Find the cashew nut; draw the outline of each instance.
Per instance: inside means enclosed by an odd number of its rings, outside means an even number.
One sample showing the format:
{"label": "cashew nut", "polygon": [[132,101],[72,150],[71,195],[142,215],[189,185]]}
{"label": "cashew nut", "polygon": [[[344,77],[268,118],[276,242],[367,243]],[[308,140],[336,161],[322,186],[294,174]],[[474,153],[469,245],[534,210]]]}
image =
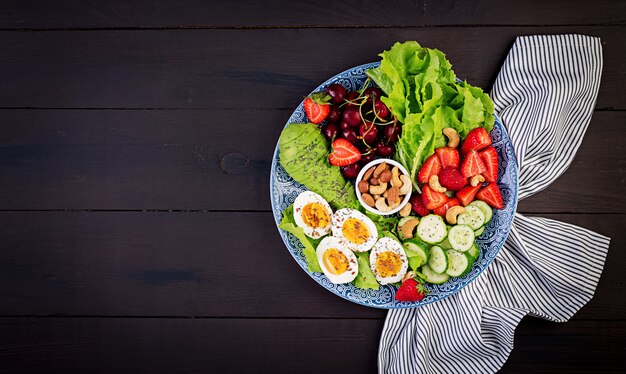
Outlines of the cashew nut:
{"label": "cashew nut", "polygon": [[404,217],[408,216],[411,212],[411,210],[412,208],[410,203],[406,203],[399,212],[400,216]]}
{"label": "cashew nut", "polygon": [[382,194],[387,190],[387,183],[380,183],[380,184],[376,186],[370,185],[369,190],[370,194],[374,195],[375,194],[381,195]]}
{"label": "cashew nut", "polygon": [[402,195],[406,195],[410,193],[412,188],[411,182],[411,178],[407,175],[402,174],[404,175],[399,176],[402,182],[402,187],[400,187],[400,194]]}
{"label": "cashew nut", "polygon": [[408,271],[402,279],[402,282],[407,281],[405,280],[411,279],[416,277],[416,274],[412,271]]}
{"label": "cashew nut", "polygon": [[415,219],[411,219],[404,223],[404,224],[401,229],[402,234],[405,238],[409,239],[413,238],[413,232],[419,223],[419,221],[416,217]]}
{"label": "cashew nut", "polygon": [[432,175],[429,180],[429,187],[435,191],[440,192],[442,193],[446,191],[446,188],[440,185],[438,176],[436,175]]}
{"label": "cashew nut", "polygon": [[457,216],[465,212],[465,208],[462,206],[455,206],[449,209],[448,209],[445,216],[446,220],[449,224],[456,224],[457,222]]}
{"label": "cashew nut", "polygon": [[382,172],[386,169],[387,169],[387,165],[386,162],[381,162],[376,168],[373,173],[374,178],[378,178]]}
{"label": "cashew nut", "polygon": [[448,147],[456,148],[459,144],[460,142],[460,137],[458,133],[454,128],[449,128],[449,127],[443,129],[443,134],[449,139],[448,143]]}
{"label": "cashew nut", "polygon": [[376,209],[377,209],[382,212],[387,212],[393,209],[387,205],[384,198],[379,198],[381,199],[376,200],[375,205]]}
{"label": "cashew nut", "polygon": [[471,186],[475,187],[476,186],[483,182],[485,182],[485,178],[480,174],[473,176],[470,178],[470,182]]}
{"label": "cashew nut", "polygon": [[397,187],[401,187],[403,182],[400,180],[399,175],[399,169],[397,166],[393,168],[391,173],[392,177],[391,178],[391,182],[392,186]]}

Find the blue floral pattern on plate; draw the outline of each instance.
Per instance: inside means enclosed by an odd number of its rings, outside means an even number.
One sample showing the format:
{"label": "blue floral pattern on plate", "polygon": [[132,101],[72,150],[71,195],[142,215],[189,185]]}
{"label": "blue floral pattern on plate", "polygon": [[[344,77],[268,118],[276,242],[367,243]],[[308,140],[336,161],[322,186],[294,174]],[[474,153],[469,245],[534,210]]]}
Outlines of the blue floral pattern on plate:
{"label": "blue floral pattern on plate", "polygon": [[[471,271],[461,277],[452,278],[444,284],[427,286],[431,293],[418,302],[399,302],[395,300],[395,287],[388,285],[382,286],[377,290],[369,290],[358,288],[351,284],[332,284],[323,273],[313,273],[308,271],[306,259],[303,254],[303,246],[294,236],[279,229],[280,234],[287,248],[300,267],[322,286],[335,294],[355,303],[371,307],[390,309],[414,307],[434,302],[456,293],[472,281],[488,266],[498,253],[507,237],[513,220],[517,202],[518,179],[516,159],[513,148],[500,119],[496,116],[496,124],[491,135],[499,157],[498,184],[502,192],[504,203],[504,209],[494,211],[493,219],[486,225],[484,233],[477,240],[480,250],[480,256],[474,263]],[[270,190],[272,210],[277,226],[282,218],[282,213],[306,188],[292,179],[280,164],[278,158],[279,148],[277,143],[272,161],[270,180]],[[331,78],[316,88],[313,92],[321,91],[331,84],[340,83],[350,91],[359,90],[367,78],[365,71],[380,64],[376,62],[358,66],[343,72]],[[286,124],[307,122],[302,103],[295,110]]]}

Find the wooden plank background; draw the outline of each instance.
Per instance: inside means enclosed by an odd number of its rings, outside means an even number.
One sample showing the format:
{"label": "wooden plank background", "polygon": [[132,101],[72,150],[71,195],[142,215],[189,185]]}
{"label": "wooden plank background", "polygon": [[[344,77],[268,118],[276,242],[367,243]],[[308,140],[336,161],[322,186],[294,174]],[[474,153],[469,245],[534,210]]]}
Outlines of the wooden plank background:
{"label": "wooden plank background", "polygon": [[377,60],[377,54],[397,41],[412,40],[446,51],[458,76],[489,90],[516,35],[578,33],[601,37],[604,50],[604,70],[596,110],[586,136],[570,168],[548,189],[520,203],[518,211],[578,224],[613,238],[607,261],[595,298],[567,323],[557,324],[526,318],[517,330],[514,350],[502,373],[619,373],[626,367],[624,269],[626,163],[624,141],[626,66],[626,1],[518,1],[514,2],[434,0],[373,2],[203,1],[8,1],[0,3],[0,276],[0,372],[314,372],[375,373],[378,343],[386,312],[349,303],[322,289],[298,268],[278,237],[269,205],[269,165],[279,132],[301,98],[329,77],[352,66]]}

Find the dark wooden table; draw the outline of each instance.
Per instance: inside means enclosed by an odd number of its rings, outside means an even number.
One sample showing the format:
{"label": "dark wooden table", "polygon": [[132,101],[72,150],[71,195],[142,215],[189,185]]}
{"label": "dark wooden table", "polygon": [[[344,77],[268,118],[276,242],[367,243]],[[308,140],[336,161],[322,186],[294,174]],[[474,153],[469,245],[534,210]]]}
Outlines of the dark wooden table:
{"label": "dark wooden table", "polygon": [[568,172],[546,190],[519,204],[519,211],[577,224],[613,237],[606,265],[594,299],[568,322],[560,325],[526,317],[517,330],[514,349],[502,373],[618,373],[626,369],[626,271],[625,127],[626,115],[626,3],[622,1],[442,1],[430,0],[373,2],[275,1],[264,4],[254,1],[25,1],[0,1],[0,372],[308,372],[375,373],[378,343],[386,312],[354,305],[325,291],[298,268],[280,240],[269,208],[269,164],[277,138],[292,110],[310,90],[329,77],[346,68],[379,59],[376,54],[397,41],[412,40],[446,51],[458,76],[489,90],[516,35],[578,33],[601,37],[604,50],[604,70],[596,110],[584,141]]}

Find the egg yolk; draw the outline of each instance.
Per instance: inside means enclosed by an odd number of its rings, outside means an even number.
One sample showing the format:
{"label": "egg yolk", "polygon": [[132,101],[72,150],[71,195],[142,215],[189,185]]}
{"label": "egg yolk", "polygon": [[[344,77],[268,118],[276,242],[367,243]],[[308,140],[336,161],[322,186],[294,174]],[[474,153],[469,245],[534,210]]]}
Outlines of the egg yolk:
{"label": "egg yolk", "polygon": [[327,210],[322,204],[316,203],[309,203],[304,206],[302,210],[302,218],[304,223],[309,227],[316,228],[329,226],[328,225],[330,222],[330,217]]}
{"label": "egg yolk", "polygon": [[324,252],[322,260],[325,267],[331,274],[338,275],[343,273],[348,270],[349,263],[348,259],[342,252],[335,248],[330,248]]}
{"label": "egg yolk", "polygon": [[400,272],[402,261],[399,255],[390,251],[380,253],[377,257],[375,266],[380,276],[383,277],[395,276]]}
{"label": "egg yolk", "polygon": [[366,225],[360,220],[352,218],[348,218],[345,222],[342,227],[342,232],[344,237],[351,242],[357,244],[362,244],[366,242],[370,236],[370,233]]}

